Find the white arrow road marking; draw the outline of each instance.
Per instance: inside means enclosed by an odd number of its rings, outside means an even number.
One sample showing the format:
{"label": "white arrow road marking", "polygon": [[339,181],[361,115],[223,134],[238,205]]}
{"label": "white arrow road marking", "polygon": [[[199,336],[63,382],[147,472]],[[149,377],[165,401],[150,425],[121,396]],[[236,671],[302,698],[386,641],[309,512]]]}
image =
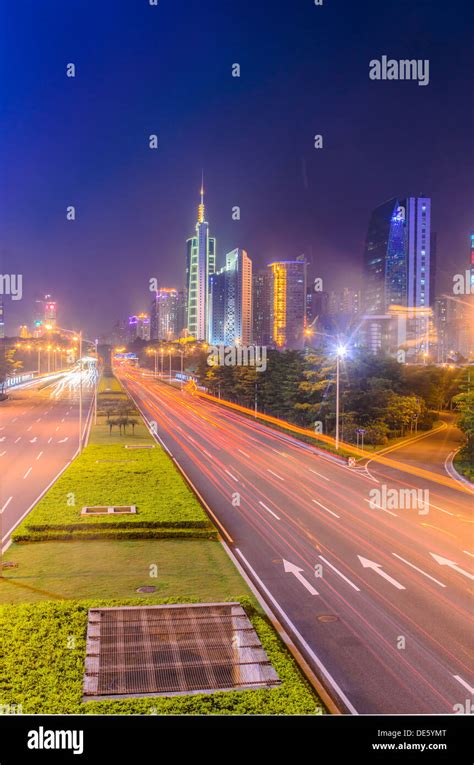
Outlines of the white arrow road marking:
{"label": "white arrow road marking", "polygon": [[321,555],[318,556],[332,569],[342,578],[352,587],[357,591],[360,592],[360,588],[359,588],[332,564],[326,559]]}
{"label": "white arrow road marking", "polygon": [[63,438],[65,439],[58,440],[57,444],[58,443],[63,443],[67,441],[68,439],[68,437]]}
{"label": "white arrow road marking", "polygon": [[283,478],[270,469],[266,469],[268,470],[266,471],[270,473],[277,478],[282,481],[284,481],[284,478]]}
{"label": "white arrow road marking", "polygon": [[474,576],[460,567],[454,562],[441,556],[437,555],[433,553],[429,553],[435,560],[439,565],[446,565],[469,579],[474,580]]}
{"label": "white arrow road marking", "polygon": [[474,687],[472,687],[462,678],[458,675],[453,675],[454,678],[466,689],[473,695],[474,695]]}
{"label": "white arrow road marking", "polygon": [[13,495],[12,497],[11,495],[4,505],[0,510],[0,514],[3,513],[12,500],[13,499]]}
{"label": "white arrow road marking", "polygon": [[340,516],[316,500],[312,498],[312,502],[318,505],[323,509],[329,513],[337,518],[340,518]]}
{"label": "white arrow road marking", "polygon": [[23,479],[26,479],[31,471],[32,469],[32,467],[30,467],[26,472],[24,476],[23,475]]}
{"label": "white arrow road marking", "polygon": [[402,590],[407,589],[397,581],[390,576],[382,570],[381,564],[378,564],[363,557],[358,555],[361,565],[365,568],[370,568],[389,582],[398,589]]}
{"label": "white arrow road marking", "polygon": [[326,481],[330,481],[331,480],[327,477],[310,468],[309,471]]}
{"label": "white arrow road marking", "polygon": [[37,437],[35,437],[29,441],[31,442],[29,443],[35,443],[37,441]]}
{"label": "white arrow road marking", "polygon": [[395,553],[391,553],[397,558],[405,563],[409,566],[425,576],[433,581],[442,587],[446,587],[446,585],[442,583],[413,564],[402,557]]}
{"label": "white arrow road marking", "polygon": [[277,515],[268,507],[263,502],[259,501],[259,504],[267,511],[278,520],[280,520],[280,517]]}
{"label": "white arrow road marking", "polygon": [[317,595],[319,594],[306,579],[302,576],[303,569],[300,568],[284,559],[283,558],[284,569],[285,573],[290,573],[294,575],[296,579],[300,582],[311,595]]}

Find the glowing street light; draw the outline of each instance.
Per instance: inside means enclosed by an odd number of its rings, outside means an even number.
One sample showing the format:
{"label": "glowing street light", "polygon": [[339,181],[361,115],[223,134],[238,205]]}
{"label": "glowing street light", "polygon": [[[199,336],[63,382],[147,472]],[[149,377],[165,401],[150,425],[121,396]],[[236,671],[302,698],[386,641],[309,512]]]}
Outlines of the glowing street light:
{"label": "glowing street light", "polygon": [[347,347],[340,343],[336,349],[336,423],[335,446],[337,451],[339,447],[339,417],[340,395],[340,360],[344,358],[347,354]]}

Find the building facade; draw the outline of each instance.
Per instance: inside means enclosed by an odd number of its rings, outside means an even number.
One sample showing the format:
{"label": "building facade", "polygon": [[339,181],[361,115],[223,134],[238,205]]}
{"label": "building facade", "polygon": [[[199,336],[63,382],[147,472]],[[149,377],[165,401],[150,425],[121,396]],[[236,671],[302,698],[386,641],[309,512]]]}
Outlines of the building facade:
{"label": "building facade", "polygon": [[429,354],[430,336],[432,325],[432,304],[434,300],[434,276],[435,256],[431,226],[431,199],[424,197],[392,198],[374,210],[370,219],[364,256],[364,275],[363,308],[365,320],[366,344],[372,353],[383,351],[395,354],[402,350],[407,360],[418,361]]}
{"label": "building facade", "polygon": [[187,326],[188,334],[199,340],[206,340],[209,333],[209,291],[210,277],[215,273],[216,261],[216,239],[209,236],[209,225],[205,218],[204,189],[202,185],[201,190],[201,199],[198,209],[198,219],[196,224],[195,235],[187,240],[186,265],[187,313]]}
{"label": "building facade", "polygon": [[293,261],[277,261],[269,264],[272,276],[272,340],[278,349],[301,349],[304,345],[304,334],[306,325],[307,265],[305,258],[301,258]]}
{"label": "building facade", "polygon": [[209,301],[209,326],[208,341],[213,345],[223,344],[228,345],[238,344],[249,345],[252,340],[252,263],[245,250],[237,248],[226,254],[226,264],[221,270],[210,277]]}
{"label": "building facade", "polygon": [[170,341],[176,339],[178,335],[178,313],[179,299],[178,290],[171,288],[160,288],[154,296],[152,303],[150,319],[150,338],[153,340],[165,340]]}

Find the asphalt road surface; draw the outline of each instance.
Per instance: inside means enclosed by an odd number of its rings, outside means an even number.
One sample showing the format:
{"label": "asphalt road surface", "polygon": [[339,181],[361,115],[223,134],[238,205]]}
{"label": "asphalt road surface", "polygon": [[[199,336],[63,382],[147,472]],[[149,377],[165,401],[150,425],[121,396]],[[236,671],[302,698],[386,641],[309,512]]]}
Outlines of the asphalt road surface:
{"label": "asphalt road surface", "polygon": [[[62,385],[63,378],[59,376],[53,379],[10,389],[8,399],[0,403],[0,512],[0,536],[2,547],[8,542],[11,533],[21,519],[36,502],[42,493],[76,454],[79,442],[79,399],[77,389]],[[84,432],[86,425],[86,417],[91,401],[91,390],[86,388],[83,402],[84,422]]]}
{"label": "asphalt road surface", "polygon": [[[250,418],[141,375],[140,370],[122,369],[117,372],[150,422],[155,422],[158,436],[207,502],[232,550],[269,605],[291,635],[319,677],[350,713],[451,713],[472,699],[474,676],[472,657],[472,602],[470,590],[473,578],[472,493],[374,462],[366,469],[353,469]],[[416,508],[393,507],[385,494],[392,488],[399,499],[407,489],[419,490],[420,504]]]}

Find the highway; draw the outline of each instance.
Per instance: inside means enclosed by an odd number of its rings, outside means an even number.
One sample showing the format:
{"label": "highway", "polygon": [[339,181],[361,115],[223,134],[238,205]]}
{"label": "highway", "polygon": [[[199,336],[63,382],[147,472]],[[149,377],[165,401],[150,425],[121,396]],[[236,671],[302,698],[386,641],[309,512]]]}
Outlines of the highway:
{"label": "highway", "polygon": [[[351,469],[344,463],[231,410],[142,375],[138,369],[115,370],[149,421],[156,422],[157,436],[196,487],[214,515],[225,540],[269,606],[293,638],[320,679],[348,713],[452,713],[455,704],[466,705],[474,690],[471,587],[473,578],[472,493],[371,461],[369,469]],[[429,492],[429,504],[413,509],[395,508],[384,500],[389,489],[404,490],[411,488]]]}
{"label": "highway", "polygon": [[[0,533],[2,548],[7,544],[11,533],[21,519],[32,507],[43,492],[73,458],[78,450],[79,440],[79,399],[76,381],[71,384],[71,375],[56,375],[51,378],[10,389],[8,399],[0,403]],[[90,407],[92,388],[84,379],[84,398],[83,402],[84,420],[83,435],[86,431],[86,415]]]}

